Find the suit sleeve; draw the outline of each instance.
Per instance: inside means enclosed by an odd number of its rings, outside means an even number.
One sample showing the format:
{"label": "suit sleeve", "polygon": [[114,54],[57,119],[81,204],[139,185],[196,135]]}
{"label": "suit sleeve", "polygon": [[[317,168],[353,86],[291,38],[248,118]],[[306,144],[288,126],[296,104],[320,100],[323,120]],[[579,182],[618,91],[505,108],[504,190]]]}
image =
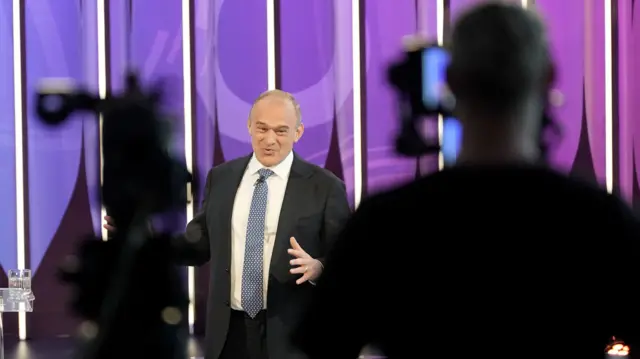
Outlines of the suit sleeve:
{"label": "suit sleeve", "polygon": [[204,264],[210,260],[210,245],[206,220],[207,216],[207,203],[209,199],[212,179],[213,168],[207,175],[203,201],[198,213],[194,217],[188,224],[184,234],[175,238],[174,247],[178,264],[189,266],[199,266]]}
{"label": "suit sleeve", "polygon": [[[324,210],[324,221],[321,236],[322,241],[323,241],[324,253],[328,253],[343,229],[351,214],[351,209],[348,202],[345,185],[342,181],[336,179],[332,185]],[[326,259],[324,258],[316,258],[319,260],[325,265]]]}
{"label": "suit sleeve", "polygon": [[371,316],[377,306],[375,297],[369,294],[375,291],[375,265],[371,265],[373,251],[378,240],[373,235],[366,223],[372,219],[370,215],[361,210],[362,206],[349,220],[326,259],[325,269],[317,284],[312,300],[308,308],[292,338],[293,344],[311,359],[341,358],[350,359],[357,358],[363,346],[371,340],[370,328],[372,328]]}

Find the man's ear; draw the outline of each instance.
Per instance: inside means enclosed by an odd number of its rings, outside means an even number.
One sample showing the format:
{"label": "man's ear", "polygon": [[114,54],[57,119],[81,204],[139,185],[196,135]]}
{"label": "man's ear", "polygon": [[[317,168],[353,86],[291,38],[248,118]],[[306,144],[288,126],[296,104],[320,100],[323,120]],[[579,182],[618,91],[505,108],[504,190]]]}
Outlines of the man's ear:
{"label": "man's ear", "polygon": [[249,133],[250,135],[251,133],[251,122],[249,119],[247,122],[247,129]]}
{"label": "man's ear", "polygon": [[555,64],[551,63],[548,68],[546,77],[545,82],[546,88],[551,89],[553,86],[556,80],[556,69]]}
{"label": "man's ear", "polygon": [[301,122],[296,129],[295,138],[294,142],[298,142],[302,136],[304,132],[304,126]]}
{"label": "man's ear", "polygon": [[460,87],[459,81],[455,72],[456,71],[451,68],[451,66],[447,66],[446,73],[446,81],[449,89],[454,96],[458,93],[459,85]]}

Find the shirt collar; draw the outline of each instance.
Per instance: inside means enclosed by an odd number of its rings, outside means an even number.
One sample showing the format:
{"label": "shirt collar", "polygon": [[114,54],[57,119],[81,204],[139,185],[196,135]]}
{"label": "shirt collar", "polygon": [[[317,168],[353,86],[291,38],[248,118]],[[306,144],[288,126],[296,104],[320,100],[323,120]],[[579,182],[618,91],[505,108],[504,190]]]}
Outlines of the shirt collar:
{"label": "shirt collar", "polygon": [[266,167],[261,164],[254,153],[251,158],[247,167],[248,173],[252,175],[257,173],[261,168],[267,168],[273,171],[275,175],[279,177],[284,179],[288,178],[294,158],[292,150],[280,163],[274,166],[270,167]]}

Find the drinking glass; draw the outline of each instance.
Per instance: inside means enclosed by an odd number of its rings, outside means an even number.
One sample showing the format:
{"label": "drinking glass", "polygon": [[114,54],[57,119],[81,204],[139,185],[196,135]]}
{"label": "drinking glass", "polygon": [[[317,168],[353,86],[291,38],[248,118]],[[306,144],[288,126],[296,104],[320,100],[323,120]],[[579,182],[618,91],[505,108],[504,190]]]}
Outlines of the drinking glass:
{"label": "drinking glass", "polygon": [[31,270],[27,269],[13,269],[8,271],[9,289],[20,289],[23,295],[23,299],[29,300],[33,300],[33,294],[31,290]]}

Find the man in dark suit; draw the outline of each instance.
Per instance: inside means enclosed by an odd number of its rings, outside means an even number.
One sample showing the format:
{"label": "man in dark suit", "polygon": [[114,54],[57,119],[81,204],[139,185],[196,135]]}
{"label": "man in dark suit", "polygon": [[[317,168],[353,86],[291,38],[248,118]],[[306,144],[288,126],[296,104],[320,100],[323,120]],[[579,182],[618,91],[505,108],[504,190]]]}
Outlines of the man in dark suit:
{"label": "man in dark suit", "polygon": [[[314,281],[320,277],[323,269],[323,259],[350,214],[344,183],[328,171],[303,160],[293,152],[293,144],[300,139],[304,131],[299,106],[293,96],[283,91],[275,90],[264,93],[256,100],[249,116],[248,127],[252,140],[253,154],[227,162],[210,170],[207,177],[204,201],[201,210],[188,225],[185,236],[176,241],[176,250],[181,264],[198,266],[211,261],[205,355],[207,359],[272,359],[305,358],[303,354],[288,344],[291,332],[314,292]],[[107,229],[113,229],[108,222]]]}

